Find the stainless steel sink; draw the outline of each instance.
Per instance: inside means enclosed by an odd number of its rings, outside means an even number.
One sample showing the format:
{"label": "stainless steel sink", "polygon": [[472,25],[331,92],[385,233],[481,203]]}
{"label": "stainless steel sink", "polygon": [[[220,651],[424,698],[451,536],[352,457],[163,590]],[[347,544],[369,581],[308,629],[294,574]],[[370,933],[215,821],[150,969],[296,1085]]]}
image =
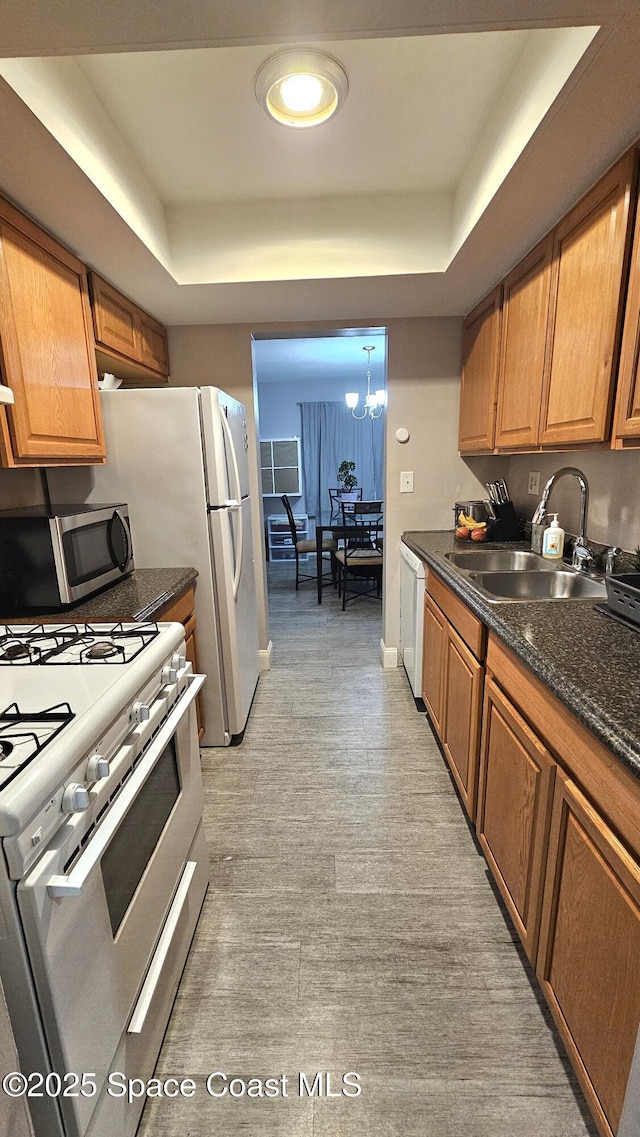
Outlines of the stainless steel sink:
{"label": "stainless steel sink", "polygon": [[475,570],[487,572],[506,571],[559,571],[557,562],[550,561],[535,553],[525,550],[499,549],[478,549],[458,552],[450,552],[445,555],[448,560],[457,567],[464,570]]}
{"label": "stainless steel sink", "polygon": [[536,571],[488,572],[469,573],[469,577],[476,588],[490,600],[528,601],[582,598],[604,598],[606,594],[606,586],[599,581],[566,568],[543,572]]}

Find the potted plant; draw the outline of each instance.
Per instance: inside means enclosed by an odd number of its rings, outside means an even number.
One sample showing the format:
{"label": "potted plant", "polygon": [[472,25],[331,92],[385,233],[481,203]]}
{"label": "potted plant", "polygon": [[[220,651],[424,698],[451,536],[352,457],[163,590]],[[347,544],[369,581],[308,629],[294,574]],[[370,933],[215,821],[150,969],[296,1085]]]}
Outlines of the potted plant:
{"label": "potted plant", "polygon": [[351,501],[357,499],[357,495],[353,492],[358,486],[358,481],[354,473],[356,466],[354,461],[343,460],[338,468],[337,479],[339,491],[338,498],[343,501]]}

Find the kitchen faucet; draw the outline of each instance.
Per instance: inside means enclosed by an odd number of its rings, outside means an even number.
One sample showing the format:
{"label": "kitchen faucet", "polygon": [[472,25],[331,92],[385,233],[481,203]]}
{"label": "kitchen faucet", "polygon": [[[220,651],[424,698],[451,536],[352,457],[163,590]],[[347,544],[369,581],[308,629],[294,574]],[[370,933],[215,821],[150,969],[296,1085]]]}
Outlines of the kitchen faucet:
{"label": "kitchen faucet", "polygon": [[580,504],[579,533],[575,539],[571,563],[573,568],[580,572],[585,572],[588,564],[593,561],[593,556],[585,544],[589,493],[588,483],[585,475],[578,469],[574,467],[563,467],[554,473],[548,480],[544,488],[542,497],[532,517],[532,524],[541,524],[546,517],[548,500],[555,484],[563,475],[570,475],[576,478],[580,487]]}

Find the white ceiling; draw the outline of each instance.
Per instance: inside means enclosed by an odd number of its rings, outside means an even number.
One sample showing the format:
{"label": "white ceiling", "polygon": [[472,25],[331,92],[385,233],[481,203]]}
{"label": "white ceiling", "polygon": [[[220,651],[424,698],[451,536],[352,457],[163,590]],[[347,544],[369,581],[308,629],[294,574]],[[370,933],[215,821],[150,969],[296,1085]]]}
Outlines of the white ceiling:
{"label": "white ceiling", "polygon": [[349,75],[350,92],[342,111],[332,122],[314,130],[296,131],[281,127],[267,117],[254,96],[255,75],[275,49],[269,46],[83,56],[77,60],[123,139],[137,158],[165,206],[280,198],[449,191],[457,186],[475,142],[529,40],[545,34],[526,30],[447,36],[325,42],[317,47],[340,60]]}
{"label": "white ceiling", "polygon": [[370,354],[371,372],[371,389],[375,391],[386,386],[386,339],[383,328],[364,331],[355,330],[337,335],[258,339],[253,343],[254,371],[259,385],[264,383],[302,381],[312,382],[319,387],[329,379],[338,379],[344,382],[344,390],[366,394],[367,353],[363,350],[366,344],[376,349]]}
{"label": "white ceiling", "polygon": [[[5,0],[0,37],[0,188],[95,267],[167,323],[345,320],[382,323],[393,316],[463,313],[640,132],[640,89],[637,82],[640,18],[636,0],[447,0],[386,0],[288,4],[242,0],[222,6],[199,0],[182,7],[167,0],[142,0],[130,7],[113,0],[79,6],[72,0]],[[349,73],[350,95],[336,119],[315,131],[289,132],[268,120],[252,95],[255,74],[263,60],[290,43],[315,43],[339,58]]]}

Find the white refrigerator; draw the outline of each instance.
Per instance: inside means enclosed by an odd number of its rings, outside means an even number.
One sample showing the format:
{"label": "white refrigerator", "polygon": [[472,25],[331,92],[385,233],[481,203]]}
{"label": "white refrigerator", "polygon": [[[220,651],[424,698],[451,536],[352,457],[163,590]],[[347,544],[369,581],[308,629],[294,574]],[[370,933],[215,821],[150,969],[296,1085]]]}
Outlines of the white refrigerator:
{"label": "white refrigerator", "polygon": [[128,503],[136,568],[194,566],[198,572],[195,601],[200,666],[208,677],[203,689],[205,724],[204,745],[227,745],[244,730],[259,674],[259,644],[249,482],[247,420],[244,406],[216,387],[104,391],[100,393],[107,452],[107,465],[82,470],[67,468],[47,471],[52,502],[121,500]]}

